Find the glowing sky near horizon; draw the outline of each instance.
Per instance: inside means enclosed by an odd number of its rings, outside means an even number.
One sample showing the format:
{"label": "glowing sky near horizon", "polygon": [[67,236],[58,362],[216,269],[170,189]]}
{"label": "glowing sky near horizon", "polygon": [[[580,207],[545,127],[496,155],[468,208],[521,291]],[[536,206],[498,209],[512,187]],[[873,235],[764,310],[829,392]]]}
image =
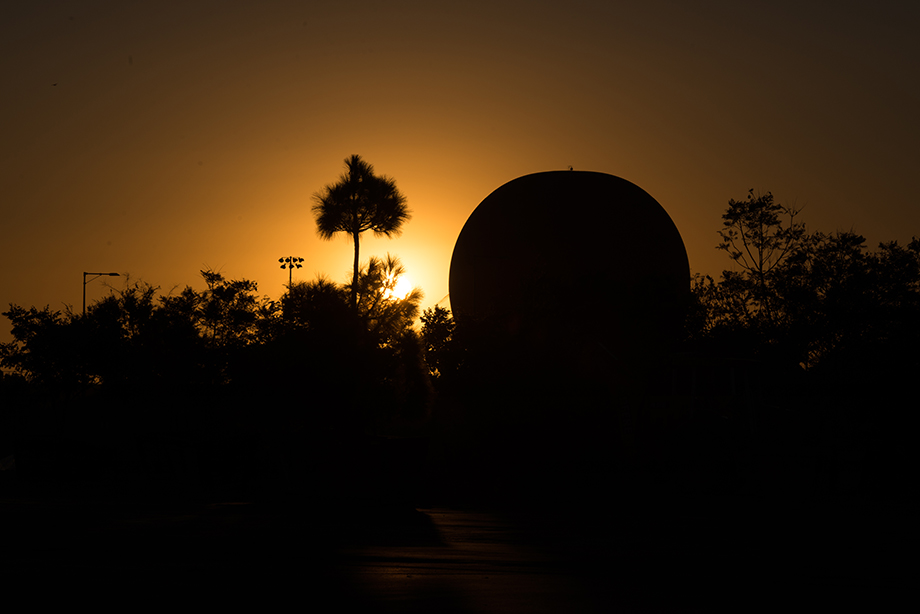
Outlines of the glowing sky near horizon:
{"label": "glowing sky near horizon", "polygon": [[[431,306],[445,296],[452,247],[468,215],[495,188],[523,174],[572,167],[618,175],[642,187],[664,206],[683,235],[693,271],[716,275],[729,264],[715,249],[721,214],[730,198],[742,199],[751,187],[803,208],[810,229],[859,231],[871,244],[920,235],[920,213],[912,174],[920,162],[920,82],[918,78],[920,5],[914,2],[728,2],[472,1],[444,4],[416,1],[356,2],[99,0],[78,2],[11,2],[0,9],[0,118],[0,205],[2,216],[0,305],[80,306],[83,271],[116,271],[169,290],[174,287],[205,287],[197,271],[210,267],[230,277],[257,280],[261,294],[279,298],[288,279],[277,258],[290,255],[306,258],[294,278],[306,280],[319,273],[344,282],[351,265],[352,246],[345,237],[326,243],[316,236],[311,195],[341,175],[344,158],[357,153],[396,181],[414,215],[399,239],[363,239],[361,256],[397,254]],[[585,220],[585,240],[613,240],[620,228]],[[88,302],[105,295],[98,280],[87,288]],[[9,340],[7,319],[0,320],[0,341]]]}

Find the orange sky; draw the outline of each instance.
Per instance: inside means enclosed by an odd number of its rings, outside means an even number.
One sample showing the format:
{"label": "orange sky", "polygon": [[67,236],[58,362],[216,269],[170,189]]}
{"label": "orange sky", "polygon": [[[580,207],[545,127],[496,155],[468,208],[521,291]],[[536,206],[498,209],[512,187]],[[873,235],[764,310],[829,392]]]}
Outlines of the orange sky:
{"label": "orange sky", "polygon": [[[684,237],[693,271],[717,274],[728,262],[714,247],[727,199],[741,199],[751,187],[806,208],[802,217],[813,230],[856,230],[871,242],[920,236],[920,215],[913,178],[920,161],[920,82],[918,73],[920,6],[915,2],[772,2],[466,1],[452,5],[417,1],[99,1],[22,3],[0,9],[2,268],[0,272],[0,308],[10,304],[80,308],[83,271],[116,271],[161,287],[204,286],[197,271],[206,267],[258,282],[261,293],[277,299],[288,279],[276,260],[289,254],[306,258],[296,280],[324,273],[342,282],[350,269],[352,248],[346,237],[326,243],[316,237],[311,195],[341,174],[345,157],[357,153],[397,181],[414,214],[401,238],[362,241],[362,255],[397,253],[431,305],[446,296],[450,254],[466,217],[493,189],[523,174],[572,167],[616,174],[644,188],[666,208]],[[622,228],[585,225],[586,236],[600,232],[614,240]],[[107,291],[98,279],[86,289],[90,303]],[[0,341],[9,340],[7,319],[0,320]]]}

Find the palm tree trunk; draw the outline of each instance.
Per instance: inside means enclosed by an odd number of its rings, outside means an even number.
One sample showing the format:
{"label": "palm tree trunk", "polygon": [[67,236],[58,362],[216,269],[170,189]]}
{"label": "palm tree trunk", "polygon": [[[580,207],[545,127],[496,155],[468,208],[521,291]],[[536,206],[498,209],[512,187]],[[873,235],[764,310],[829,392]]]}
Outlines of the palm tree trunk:
{"label": "palm tree trunk", "polygon": [[357,300],[359,268],[359,233],[355,230],[353,234],[354,246],[354,261],[353,270],[352,293],[351,299],[353,308],[357,312]]}

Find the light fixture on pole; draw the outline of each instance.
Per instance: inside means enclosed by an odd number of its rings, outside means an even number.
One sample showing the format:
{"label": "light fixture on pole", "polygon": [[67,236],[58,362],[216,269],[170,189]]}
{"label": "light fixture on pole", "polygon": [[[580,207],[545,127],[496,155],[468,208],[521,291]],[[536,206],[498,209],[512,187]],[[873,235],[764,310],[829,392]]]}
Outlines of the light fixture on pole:
{"label": "light fixture on pole", "polygon": [[[83,315],[85,315],[86,309],[86,286],[88,282],[102,276],[120,276],[120,273],[101,273],[83,272]],[[88,274],[89,275],[95,276],[87,280]]]}
{"label": "light fixture on pole", "polygon": [[289,283],[288,288],[290,289],[292,281],[292,272],[294,268],[302,268],[301,264],[305,259],[301,257],[285,257],[278,260],[281,264],[280,269],[289,269]]}

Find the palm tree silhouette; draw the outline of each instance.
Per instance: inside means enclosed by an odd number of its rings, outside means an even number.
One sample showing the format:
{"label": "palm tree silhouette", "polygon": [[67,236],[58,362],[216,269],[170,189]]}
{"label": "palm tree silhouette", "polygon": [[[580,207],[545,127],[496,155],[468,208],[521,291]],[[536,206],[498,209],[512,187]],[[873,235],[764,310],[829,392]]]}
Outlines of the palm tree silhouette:
{"label": "palm tree silhouette", "polygon": [[406,199],[397,189],[395,181],[387,176],[375,176],[373,166],[357,155],[353,155],[345,160],[346,170],[337,183],[328,185],[314,195],[313,212],[316,218],[318,235],[324,240],[328,240],[341,231],[351,235],[354,242],[354,263],[351,290],[351,304],[356,310],[358,301],[359,251],[359,238],[361,233],[370,230],[377,236],[398,236],[401,232],[401,226],[412,217],[406,205]]}

